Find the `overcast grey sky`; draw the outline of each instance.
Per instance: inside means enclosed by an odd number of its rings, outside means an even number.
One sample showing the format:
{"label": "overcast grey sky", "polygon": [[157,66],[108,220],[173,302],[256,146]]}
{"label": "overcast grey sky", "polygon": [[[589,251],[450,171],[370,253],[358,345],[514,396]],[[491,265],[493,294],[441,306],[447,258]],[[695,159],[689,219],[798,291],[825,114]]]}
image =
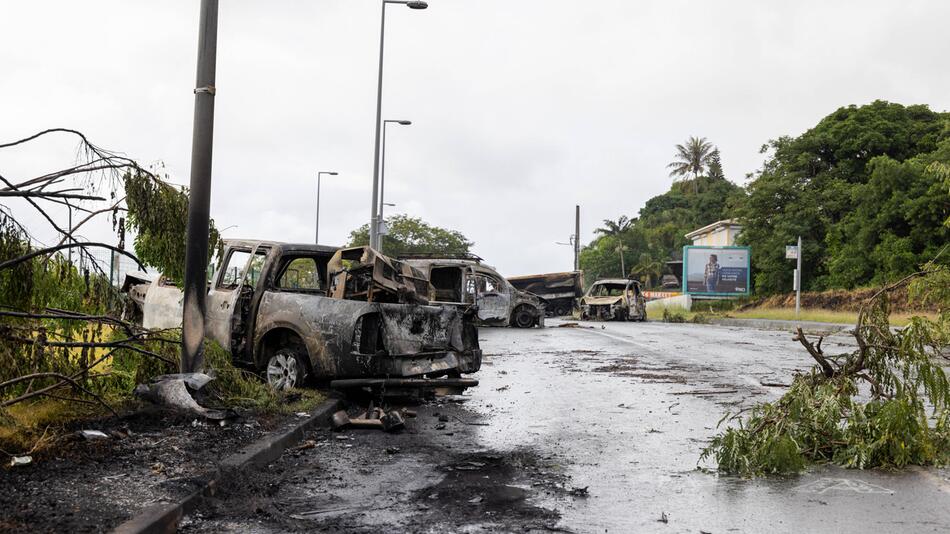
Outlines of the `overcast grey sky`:
{"label": "overcast grey sky", "polygon": [[[646,200],[669,189],[667,169],[675,144],[692,135],[704,136],[720,147],[727,178],[740,183],[761,164],[760,146],[770,138],[799,134],[839,106],[881,99],[945,110],[950,106],[950,72],[947,68],[950,1],[723,1],[431,0],[429,10],[415,11],[396,5],[388,7],[383,118],[410,119],[414,125],[388,129],[387,200],[397,204],[395,210],[462,232],[475,242],[474,251],[508,275],[570,269],[572,249],[554,244],[572,234],[574,204],[582,206],[582,241],[587,243],[602,219],[636,214]],[[380,0],[243,1],[223,0],[220,8],[212,209],[218,228],[239,225],[224,235],[307,242],[313,239],[316,170],[336,170],[341,176],[324,178],[321,241],[337,245],[369,218]],[[198,1],[4,2],[0,24],[0,141],[10,141],[50,127],[74,127],[105,148],[121,151],[143,163],[163,162],[175,182],[188,183],[197,36]],[[76,143],[60,137],[20,151],[0,150],[0,173],[12,179],[25,179],[72,163]],[[24,206],[7,203],[24,216]]]}

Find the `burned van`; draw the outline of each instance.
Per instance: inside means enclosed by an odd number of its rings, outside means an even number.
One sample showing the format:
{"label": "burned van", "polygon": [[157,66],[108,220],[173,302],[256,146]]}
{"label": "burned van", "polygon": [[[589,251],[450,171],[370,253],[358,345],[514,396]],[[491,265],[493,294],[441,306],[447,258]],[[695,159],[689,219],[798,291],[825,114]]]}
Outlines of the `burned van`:
{"label": "burned van", "polygon": [[406,263],[418,268],[425,273],[431,285],[429,299],[432,304],[450,305],[460,308],[470,307],[475,310],[478,324],[489,326],[511,326],[521,328],[544,327],[544,302],[535,295],[517,289],[493,268],[474,255],[466,254],[455,256],[409,255],[401,257]]}

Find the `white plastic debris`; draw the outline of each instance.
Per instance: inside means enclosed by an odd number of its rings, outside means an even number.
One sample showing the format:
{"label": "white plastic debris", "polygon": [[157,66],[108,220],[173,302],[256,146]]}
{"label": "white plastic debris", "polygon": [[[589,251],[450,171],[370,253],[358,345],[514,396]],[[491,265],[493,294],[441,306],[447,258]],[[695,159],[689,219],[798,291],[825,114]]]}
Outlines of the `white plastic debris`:
{"label": "white plastic debris", "polygon": [[11,467],[15,467],[29,465],[32,463],[32,457],[28,455],[23,456],[13,456],[11,460]]}
{"label": "white plastic debris", "polygon": [[85,439],[90,440],[96,440],[109,439],[109,436],[103,432],[98,430],[82,430],[81,434]]}

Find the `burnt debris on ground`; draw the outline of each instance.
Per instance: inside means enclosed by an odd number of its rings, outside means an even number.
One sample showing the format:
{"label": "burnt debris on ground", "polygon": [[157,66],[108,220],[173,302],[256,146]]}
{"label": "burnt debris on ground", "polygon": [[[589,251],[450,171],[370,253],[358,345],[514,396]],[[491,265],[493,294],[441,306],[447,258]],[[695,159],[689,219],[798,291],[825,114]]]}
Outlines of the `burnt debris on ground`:
{"label": "burnt debris on ground", "polygon": [[[145,410],[122,418],[76,423],[57,446],[34,454],[35,460],[31,465],[0,470],[0,486],[11,489],[0,493],[0,532],[98,532],[109,530],[154,503],[177,500],[195,491],[220,460],[264,435],[296,420],[297,416],[264,416],[230,422],[209,421],[199,416],[155,410]],[[91,432],[97,439],[83,438],[83,431],[99,431],[105,438]]]}
{"label": "burnt debris on ground", "polygon": [[564,498],[584,498],[577,490],[575,497],[555,458],[539,456],[535,451],[494,451],[481,448],[473,434],[480,417],[464,408],[464,399],[443,399],[416,407],[417,417],[408,421],[405,429],[396,435],[366,429],[318,430],[304,438],[314,446],[286,451],[280,459],[262,468],[251,470],[221,487],[219,492],[180,525],[183,532],[216,532],[254,523],[260,532],[303,531],[377,532],[382,531],[452,531],[462,527],[498,531],[540,531],[556,528],[559,513],[536,503],[539,493]]}

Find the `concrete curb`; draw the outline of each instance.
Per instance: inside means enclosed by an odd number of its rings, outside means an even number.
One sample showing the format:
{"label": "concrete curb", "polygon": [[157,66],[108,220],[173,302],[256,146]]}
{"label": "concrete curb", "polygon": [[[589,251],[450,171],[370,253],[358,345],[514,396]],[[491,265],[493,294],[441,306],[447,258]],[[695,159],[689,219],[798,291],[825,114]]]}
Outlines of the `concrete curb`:
{"label": "concrete curb", "polygon": [[810,321],[777,320],[761,319],[716,318],[710,320],[709,324],[724,326],[731,326],[752,328],[766,330],[772,330],[793,331],[799,326],[804,330],[809,332],[826,333],[835,333],[855,328],[854,324],[832,323],[827,323]]}
{"label": "concrete curb", "polygon": [[310,412],[310,416],[280,434],[268,435],[226,458],[202,481],[198,490],[177,502],[156,504],[145,509],[113,530],[113,534],[168,533],[176,532],[178,524],[185,515],[195,509],[203,499],[214,495],[220,481],[234,471],[248,467],[264,465],[278,458],[287,448],[301,440],[306,432],[318,426],[328,425],[334,413],[342,407],[342,401],[338,399],[329,399]]}

